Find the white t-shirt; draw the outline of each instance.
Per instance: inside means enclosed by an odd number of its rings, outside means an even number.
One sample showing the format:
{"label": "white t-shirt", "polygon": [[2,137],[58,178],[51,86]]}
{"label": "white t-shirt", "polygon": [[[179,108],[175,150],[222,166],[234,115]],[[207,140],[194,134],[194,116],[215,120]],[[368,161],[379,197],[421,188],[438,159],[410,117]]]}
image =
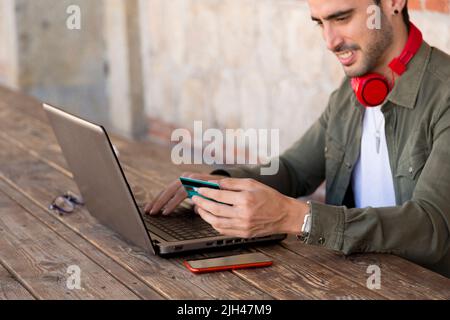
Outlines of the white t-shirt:
{"label": "white t-shirt", "polygon": [[352,182],[355,204],[357,208],[395,206],[396,204],[392,173],[390,165],[385,132],[385,119],[380,106],[376,107],[366,108],[363,123],[360,157],[355,167],[352,178]]}

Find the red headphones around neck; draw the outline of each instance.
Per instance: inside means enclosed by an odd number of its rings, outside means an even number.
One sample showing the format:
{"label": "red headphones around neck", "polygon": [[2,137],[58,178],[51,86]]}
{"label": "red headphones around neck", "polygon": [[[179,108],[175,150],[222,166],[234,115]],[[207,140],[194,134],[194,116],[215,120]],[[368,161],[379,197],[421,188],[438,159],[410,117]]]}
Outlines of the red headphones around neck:
{"label": "red headphones around neck", "polygon": [[[352,78],[351,83],[352,87],[359,102],[366,107],[373,107],[381,105],[385,100],[392,89],[387,78],[380,74],[375,73],[371,73],[361,77]],[[407,65],[417,53],[422,45],[423,39],[421,31],[412,23],[410,23],[410,31],[408,40],[404,49],[400,56],[392,60],[389,66],[391,70],[400,76],[407,70]]]}

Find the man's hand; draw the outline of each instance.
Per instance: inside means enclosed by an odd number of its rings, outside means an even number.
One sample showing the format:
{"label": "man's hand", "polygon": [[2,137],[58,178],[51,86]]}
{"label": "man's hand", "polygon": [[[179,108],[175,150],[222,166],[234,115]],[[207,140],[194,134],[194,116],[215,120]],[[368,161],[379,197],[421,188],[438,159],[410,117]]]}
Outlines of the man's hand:
{"label": "man's hand", "polygon": [[[187,194],[179,179],[175,180],[167,188],[160,192],[158,196],[151,202],[146,205],[145,209],[145,213],[153,215],[159,214],[162,210],[162,215],[167,215],[173,212],[179,204],[187,198]],[[215,182],[226,177],[223,176],[203,174],[197,173],[191,173],[187,172],[182,174],[182,177]]]}
{"label": "man's hand", "polygon": [[204,196],[209,198],[227,204],[222,204],[207,200],[201,197],[196,196],[192,199],[194,203],[198,208],[198,212],[204,220],[211,224],[217,231],[224,235],[245,238],[249,238],[281,233],[295,234],[299,234],[305,217],[309,209],[307,204],[285,196],[273,189],[263,184],[251,179],[240,179],[224,178],[218,182],[222,190],[217,190],[206,188],[200,188],[199,193]]}

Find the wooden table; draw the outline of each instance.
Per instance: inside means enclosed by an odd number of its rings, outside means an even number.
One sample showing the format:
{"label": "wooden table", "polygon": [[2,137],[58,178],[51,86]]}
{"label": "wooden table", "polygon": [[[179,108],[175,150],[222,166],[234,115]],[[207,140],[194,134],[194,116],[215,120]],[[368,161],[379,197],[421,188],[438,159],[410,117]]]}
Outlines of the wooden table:
{"label": "wooden table", "polygon": [[[68,190],[78,191],[50,127],[38,101],[0,87],[0,299],[253,299],[450,299],[450,280],[396,256],[368,254],[346,257],[321,248],[304,245],[291,238],[279,244],[260,246],[239,251],[261,251],[275,260],[271,268],[193,275],[182,265],[183,257],[167,259],[149,255],[123,241],[120,236],[95,221],[83,207],[71,215],[60,216],[47,209],[52,199]],[[169,181],[176,178],[184,168],[175,167],[170,162],[168,149],[151,143],[130,142],[115,136],[113,143],[118,147],[127,177],[133,185],[141,186],[154,195]],[[381,267],[381,290],[371,290],[366,285],[369,275],[366,270],[371,264]],[[81,290],[67,288],[68,266],[79,266],[81,273]],[[208,253],[188,258],[222,254]]]}

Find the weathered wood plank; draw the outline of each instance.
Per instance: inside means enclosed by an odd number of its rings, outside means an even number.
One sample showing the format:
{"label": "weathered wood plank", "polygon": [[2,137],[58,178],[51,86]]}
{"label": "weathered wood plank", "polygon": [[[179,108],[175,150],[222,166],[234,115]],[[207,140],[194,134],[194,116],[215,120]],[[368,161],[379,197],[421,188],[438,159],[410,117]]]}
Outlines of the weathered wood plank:
{"label": "weathered wood plank", "polygon": [[8,184],[2,179],[0,179],[0,190],[17,203],[32,216],[73,246],[81,251],[90,259],[96,263],[106,271],[127,287],[138,296],[143,299],[160,300],[161,296],[149,286],[143,282],[137,277],[108,257],[87,241],[61,223],[59,220],[48,214],[48,211],[38,206],[31,200]]}
{"label": "weathered wood plank", "polygon": [[38,100],[32,97],[10,89],[2,86],[0,86],[0,108],[11,108],[40,120],[45,121],[45,115],[42,110],[40,110],[35,107],[41,103]]}
{"label": "weathered wood plank", "polygon": [[35,299],[31,293],[18,281],[4,268],[0,260],[0,300],[33,300]]}
{"label": "weathered wood plank", "polygon": [[350,299],[361,300],[384,300],[386,298],[375,291],[370,290],[365,287],[353,282],[342,276],[308,259],[299,257],[296,253],[286,250],[278,245],[260,245],[247,248],[249,252],[261,252],[273,259],[274,263],[271,267],[259,269],[246,269],[232,271],[237,275],[264,291],[279,299],[296,299],[306,300],[315,299],[338,300]]}
{"label": "weathered wood plank", "polygon": [[381,288],[377,292],[391,299],[450,299],[450,280],[440,275],[398,257],[391,255],[369,254],[359,254],[346,257],[329,250],[323,248],[305,245],[291,237],[283,242],[283,246],[298,254],[302,257],[307,258],[323,265],[339,274],[356,282],[361,285],[366,285],[369,275],[366,271],[371,264],[380,267],[381,273]]}
{"label": "weathered wood plank", "polygon": [[[165,259],[158,257],[149,257],[137,248],[131,248],[129,244],[123,242],[119,236],[105,227],[99,224],[89,215],[84,208],[75,214],[61,218],[55,217],[94,245],[100,250],[125,267],[161,293],[168,298],[187,299],[191,298],[196,299],[215,297],[233,299],[270,299],[270,296],[249,285],[231,273],[213,274],[200,278],[188,272],[182,265],[181,259]],[[75,183],[69,178],[23,150],[0,139],[0,162],[5,164],[0,168],[3,178],[9,180],[19,188],[24,194],[28,194],[44,210],[55,195],[63,193],[66,189],[77,190]],[[46,186],[45,191],[41,186]]]}
{"label": "weathered wood plank", "polygon": [[[24,282],[28,283],[39,298],[46,299],[137,299],[138,297],[73,247],[30,216],[16,203],[7,197],[4,193],[0,191],[0,245],[1,249],[0,259],[9,265]],[[68,266],[78,266],[81,270],[81,290],[72,290],[67,287],[68,271]]]}

